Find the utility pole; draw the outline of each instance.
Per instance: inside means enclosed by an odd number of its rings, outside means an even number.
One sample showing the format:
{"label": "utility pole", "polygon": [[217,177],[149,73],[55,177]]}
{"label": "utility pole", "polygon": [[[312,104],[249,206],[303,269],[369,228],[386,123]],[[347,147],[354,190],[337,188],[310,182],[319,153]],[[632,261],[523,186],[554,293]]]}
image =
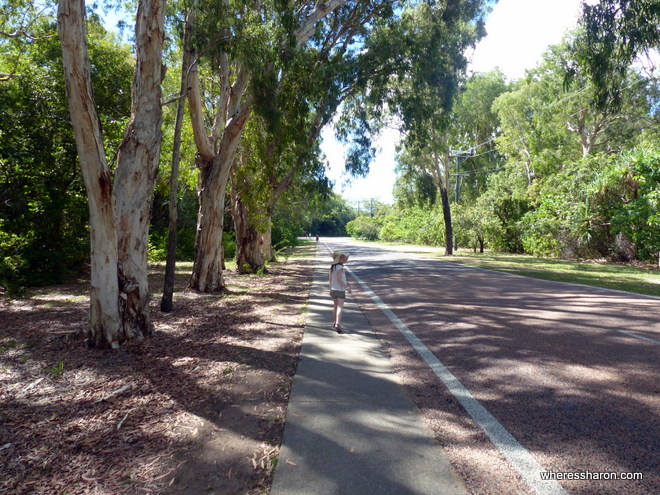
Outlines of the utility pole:
{"label": "utility pole", "polygon": [[[450,149],[450,157],[456,158],[456,172],[454,175],[456,176],[455,195],[455,203],[458,203],[460,199],[460,183],[462,174],[460,173],[461,158],[466,159],[474,155],[474,148],[470,148],[469,150],[454,150]],[[454,241],[454,250],[458,250],[458,236],[454,234],[453,243]]]}
{"label": "utility pole", "polygon": [[456,175],[455,196],[455,202],[459,203],[460,197],[460,184],[462,175],[460,171],[461,162],[461,158],[466,159],[474,155],[474,148],[470,148],[469,150],[456,150],[450,149],[450,157],[455,158],[456,160],[456,173],[451,175]]}

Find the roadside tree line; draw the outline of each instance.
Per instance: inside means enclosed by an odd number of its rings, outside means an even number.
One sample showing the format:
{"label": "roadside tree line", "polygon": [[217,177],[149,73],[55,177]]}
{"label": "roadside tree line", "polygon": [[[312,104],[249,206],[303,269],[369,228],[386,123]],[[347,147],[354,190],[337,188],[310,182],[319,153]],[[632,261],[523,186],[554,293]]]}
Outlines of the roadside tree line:
{"label": "roadside tree line", "polygon": [[[453,95],[451,110],[444,115],[432,116],[423,130],[411,129],[405,133],[397,155],[398,180],[395,190],[396,205],[380,210],[376,218],[362,217],[348,223],[347,230],[353,236],[392,241],[444,246],[447,255],[456,247],[490,248],[506,252],[570,258],[606,258],[622,261],[660,261],[660,127],[658,119],[660,89],[656,74],[635,64],[634,53],[620,53],[613,44],[606,79],[601,71],[594,76],[593,60],[584,60],[589,47],[596,44],[587,19],[561,43],[548,49],[541,62],[520,80],[508,81],[499,70],[471,75]],[[635,19],[639,34],[660,15],[657,8],[639,1],[647,17]],[[656,31],[646,36],[646,44],[635,54],[640,55],[659,46]],[[603,9],[617,2],[600,2]],[[598,13],[600,19],[610,11]]]}
{"label": "roadside tree line", "polygon": [[[138,0],[130,36],[132,46],[106,30],[98,17],[81,0],[60,0],[55,13],[47,2],[41,11],[32,3],[20,0],[8,4],[0,20],[0,90],[2,94],[0,243],[2,284],[63,282],[66,272],[89,265],[91,285],[88,344],[97,347],[116,347],[152,336],[147,278],[149,254],[167,258],[166,278],[172,276],[177,251],[195,255],[190,287],[203,292],[223,290],[226,249],[234,249],[239,272],[264,270],[278,243],[312,228],[310,214],[321,211],[332,197],[318,140],[321,130],[340,115],[335,132],[351,145],[346,167],[352,174],[365,174],[374,153],[370,140],[375,125],[373,117],[389,105],[413,106],[395,87],[424,84],[431,102],[443,97],[447,104],[465,66],[464,51],[483,35],[482,20],[487,3],[482,0],[443,1],[347,0],[274,2],[267,0],[165,2],[161,0]],[[172,309],[171,291],[166,280],[161,309]],[[341,231],[344,226],[317,222],[316,226]],[[226,243],[226,230],[234,231],[233,244]],[[180,240],[174,234],[184,226]]]}

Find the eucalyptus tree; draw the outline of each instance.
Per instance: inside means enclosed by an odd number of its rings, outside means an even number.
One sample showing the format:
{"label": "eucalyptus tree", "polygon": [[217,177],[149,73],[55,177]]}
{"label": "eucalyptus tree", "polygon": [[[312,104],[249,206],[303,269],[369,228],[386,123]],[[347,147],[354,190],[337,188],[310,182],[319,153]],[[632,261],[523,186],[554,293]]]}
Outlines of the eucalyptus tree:
{"label": "eucalyptus tree", "polygon": [[[261,103],[255,105],[256,117],[260,122],[262,146],[252,146],[248,158],[242,157],[232,187],[237,239],[239,269],[245,266],[252,271],[262,266],[272,255],[270,243],[270,229],[272,213],[279,198],[293,185],[300,182],[319,191],[327,190],[329,185],[319,158],[318,139],[323,128],[330,122],[344,100],[369,85],[373,73],[380,68],[369,63],[375,60],[358,47],[363,46],[373,31],[371,22],[395,22],[394,2],[381,1],[377,2],[359,2],[339,8],[318,22],[316,32],[308,44],[292,52],[290,56],[279,60],[271,66],[280,74],[271,84],[262,86]],[[261,224],[259,229],[245,223],[250,219]],[[259,182],[264,185],[262,189],[254,189]],[[252,210],[250,215],[245,211],[249,206]]]}
{"label": "eucalyptus tree", "polygon": [[273,216],[278,202],[283,195],[293,188],[295,194],[311,195],[329,193],[330,185],[325,175],[324,165],[319,158],[318,144],[311,143],[297,143],[287,140],[287,133],[280,128],[279,132],[280,140],[266,132],[260,119],[253,118],[249,124],[235,165],[232,172],[231,189],[231,207],[236,239],[236,259],[239,273],[253,273],[259,270],[265,270],[267,262],[276,260],[272,242]]}
{"label": "eucalyptus tree", "polygon": [[291,5],[257,0],[248,2],[199,2],[197,21],[193,21],[195,41],[193,45],[195,56],[209,61],[209,78],[203,81],[200,71],[204,68],[200,63],[194,66],[190,76],[189,106],[197,150],[197,166],[199,170],[199,211],[196,244],[196,254],[190,286],[200,291],[214,291],[224,288],[222,236],[226,188],[245,126],[264,87],[276,83],[277,73],[273,69],[275,59],[306,45],[314,35],[319,21],[347,3],[347,0],[332,0],[324,3],[300,2]]}
{"label": "eucalyptus tree", "polygon": [[88,199],[90,217],[91,281],[89,343],[99,347],[117,347],[129,340],[142,340],[153,332],[148,306],[147,253],[151,198],[159,163],[162,111],[161,107],[162,55],[164,39],[164,0],[139,0],[137,7],[135,34],[135,68],[132,89],[131,117],[123,141],[119,147],[114,177],[106,156],[103,135],[92,91],[85,16],[85,5],[83,0],[60,0],[58,7],[58,26],[62,48],[66,92],[77,149]]}
{"label": "eucalyptus tree", "polygon": [[573,49],[575,54],[574,63],[567,67],[566,78],[568,82],[580,71],[586,73],[596,88],[594,99],[595,106],[601,110],[608,108],[616,110],[622,101],[622,92],[626,86],[625,81],[631,64],[639,56],[649,57],[653,51],[657,52],[660,47],[660,4],[655,0],[601,0],[597,2],[583,2],[580,24],[583,28],[574,42]]}
{"label": "eucalyptus tree", "polygon": [[[471,1],[414,2],[401,13],[401,23],[383,25],[371,45],[367,45],[383,63],[379,78],[375,78],[368,91],[353,100],[351,110],[368,126],[369,122],[383,121],[383,112],[396,117],[401,124],[407,156],[411,158],[406,164],[414,168],[419,174],[431,178],[441,197],[445,227],[446,254],[453,254],[451,214],[448,189],[451,164],[448,130],[453,100],[467,65],[465,51],[484,35],[483,20],[489,2]],[[357,150],[365,148],[358,145]]]}

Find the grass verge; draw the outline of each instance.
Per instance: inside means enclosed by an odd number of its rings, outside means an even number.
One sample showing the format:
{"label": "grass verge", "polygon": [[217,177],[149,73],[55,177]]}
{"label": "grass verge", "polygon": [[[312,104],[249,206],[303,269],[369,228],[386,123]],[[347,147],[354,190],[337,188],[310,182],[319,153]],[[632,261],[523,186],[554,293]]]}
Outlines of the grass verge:
{"label": "grass verge", "polygon": [[487,252],[482,254],[464,250],[459,250],[452,256],[433,255],[441,258],[445,261],[455,262],[470,266],[542,279],[599,287],[660,297],[660,270],[656,267],[649,265],[636,266],[631,264],[613,263],[602,261],[573,261],[534,257],[527,255],[519,255]]}

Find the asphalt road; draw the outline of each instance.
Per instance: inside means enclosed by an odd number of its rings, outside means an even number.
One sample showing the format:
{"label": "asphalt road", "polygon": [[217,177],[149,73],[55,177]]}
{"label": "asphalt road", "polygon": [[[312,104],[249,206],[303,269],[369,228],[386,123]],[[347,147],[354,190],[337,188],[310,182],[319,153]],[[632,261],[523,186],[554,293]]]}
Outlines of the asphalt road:
{"label": "asphalt road", "polygon": [[358,304],[383,340],[403,383],[407,386],[472,493],[544,493],[534,481],[546,475],[557,478],[567,494],[659,494],[660,485],[660,299],[576,285],[552,282],[466,267],[440,259],[337,239],[322,239],[319,249],[342,249],[349,252],[350,283],[356,294],[347,304]]}

